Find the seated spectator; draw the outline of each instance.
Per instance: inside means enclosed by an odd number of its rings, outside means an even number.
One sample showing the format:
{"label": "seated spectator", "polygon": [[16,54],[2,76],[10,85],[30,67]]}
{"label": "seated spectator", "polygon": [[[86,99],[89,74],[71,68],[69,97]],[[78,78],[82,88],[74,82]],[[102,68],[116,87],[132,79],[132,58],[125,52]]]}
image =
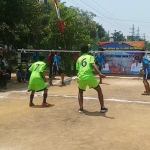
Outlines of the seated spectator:
{"label": "seated spectator", "polygon": [[23,69],[21,65],[17,68],[19,69],[16,73],[17,78],[18,82],[24,82],[25,84],[25,79],[26,73]]}
{"label": "seated spectator", "polygon": [[0,88],[2,88],[6,89],[7,87],[7,74],[5,72],[4,63],[2,62],[2,58],[0,58]]}

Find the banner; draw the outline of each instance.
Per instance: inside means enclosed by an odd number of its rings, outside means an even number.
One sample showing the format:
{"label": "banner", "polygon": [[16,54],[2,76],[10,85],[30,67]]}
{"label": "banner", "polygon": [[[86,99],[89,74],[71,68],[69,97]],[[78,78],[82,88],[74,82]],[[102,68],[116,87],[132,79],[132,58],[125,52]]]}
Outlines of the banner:
{"label": "banner", "polygon": [[142,66],[141,61],[141,57],[142,59],[141,53],[134,51],[136,52],[132,51],[130,52],[120,51],[116,51],[108,52],[106,51],[108,50],[104,51],[104,55],[106,56],[106,61],[104,66],[102,70],[103,73],[114,73],[131,74],[139,74],[141,66]]}
{"label": "banner", "polygon": [[145,48],[145,41],[123,41],[121,42],[100,42],[99,41],[98,46],[104,48],[102,49],[117,50],[122,50],[120,49],[125,50],[144,50]]}

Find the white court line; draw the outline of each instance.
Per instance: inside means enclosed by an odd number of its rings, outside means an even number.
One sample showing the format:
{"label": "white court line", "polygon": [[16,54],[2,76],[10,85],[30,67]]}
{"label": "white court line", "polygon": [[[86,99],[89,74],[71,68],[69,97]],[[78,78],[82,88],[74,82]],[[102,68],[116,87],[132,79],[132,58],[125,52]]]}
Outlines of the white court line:
{"label": "white court line", "polygon": [[[130,100],[126,100],[111,98],[113,99],[103,99],[106,101],[111,101],[125,103],[132,103],[145,104],[149,104],[150,106],[150,102],[142,101]],[[58,97],[71,98],[77,98],[75,99],[79,98],[77,96],[65,95],[48,95],[51,97]],[[97,98],[91,97],[84,97],[85,100],[99,100]]]}
{"label": "white court line", "polygon": [[[108,76],[106,75],[107,78],[114,78],[119,79],[117,78],[122,79],[142,79],[142,77],[128,77],[114,76]],[[73,76],[72,79],[73,80],[77,79],[77,76]],[[97,75],[94,77],[98,78],[100,76]]]}
{"label": "white court line", "polygon": [[[143,101],[129,100],[118,99],[114,98],[109,98],[111,99],[103,99],[106,101],[110,101],[124,103],[131,103],[142,104],[146,104],[150,105],[150,102]],[[78,97],[79,96],[71,95],[48,95],[48,97],[60,97],[69,98],[73,98],[77,99]],[[27,92],[28,94],[27,90],[23,90],[25,91],[16,91],[8,92],[10,93],[3,96],[0,96],[0,99],[5,98],[9,98],[9,95],[12,93],[18,93],[23,92],[23,93]],[[97,98],[91,97],[84,97],[85,100],[99,100]],[[41,92],[36,94],[35,93],[35,97],[40,96],[42,97],[43,96],[43,92]]]}

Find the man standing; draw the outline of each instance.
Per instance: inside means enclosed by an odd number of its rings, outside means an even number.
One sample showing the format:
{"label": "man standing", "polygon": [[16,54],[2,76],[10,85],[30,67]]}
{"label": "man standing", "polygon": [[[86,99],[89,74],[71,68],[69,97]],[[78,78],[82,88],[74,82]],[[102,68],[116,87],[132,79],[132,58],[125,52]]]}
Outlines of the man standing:
{"label": "man standing", "polygon": [[50,104],[46,102],[47,96],[47,91],[48,91],[45,81],[46,83],[46,78],[44,74],[44,71],[46,67],[46,64],[44,63],[45,57],[43,56],[39,56],[39,61],[38,61],[33,64],[32,65],[29,69],[29,70],[31,73],[31,74],[28,87],[28,91],[31,91],[30,100],[29,106],[31,107],[34,106],[33,100],[34,96],[34,93],[40,91],[44,91],[43,97],[43,101],[42,105],[43,107],[47,107],[51,105]]}
{"label": "man standing", "polygon": [[[102,72],[100,71],[104,68],[106,61],[106,57],[102,52],[98,52],[100,53],[96,54],[95,59],[97,62],[98,67],[100,72]],[[102,84],[102,77],[100,77],[100,81],[99,84]],[[105,50],[101,48],[97,51],[103,51]]]}
{"label": "man standing", "polygon": [[142,92],[142,95],[149,95],[150,93],[150,88],[149,84],[147,80],[150,79],[150,66],[148,58],[145,56],[145,53],[142,53],[142,67],[140,71],[140,72],[144,71],[143,79],[143,83],[146,91],[145,90],[143,94]]}
{"label": "man standing", "polygon": [[88,54],[88,46],[83,46],[81,49],[82,56],[78,58],[76,65],[76,69],[78,73],[77,75],[78,77],[78,86],[79,90],[78,95],[79,106],[80,106],[79,112],[82,113],[83,113],[83,91],[87,90],[86,89],[86,86],[90,86],[88,87],[95,89],[97,91],[99,100],[101,106],[100,111],[102,113],[104,113],[108,111],[108,109],[104,107],[104,103],[103,94],[98,82],[94,76],[92,72],[92,67],[98,73],[100,78],[103,77],[105,77],[106,76],[100,73],[102,72],[100,72],[95,64],[94,59],[94,57]]}
{"label": "man standing", "polygon": [[60,65],[60,53],[58,52],[56,52],[53,59],[53,74],[50,80],[49,84],[52,85],[53,85],[52,82],[55,76],[57,75],[61,76],[61,81],[62,85],[65,85],[64,81],[64,77],[65,75],[62,71]]}
{"label": "man standing", "polygon": [[49,75],[50,80],[53,74],[53,65],[54,53],[52,51],[50,54],[49,52],[48,59],[49,70],[49,72],[50,70]]}
{"label": "man standing", "polygon": [[6,89],[7,87],[7,76],[5,72],[5,66],[3,60],[2,62],[2,57],[0,57],[0,88]]}

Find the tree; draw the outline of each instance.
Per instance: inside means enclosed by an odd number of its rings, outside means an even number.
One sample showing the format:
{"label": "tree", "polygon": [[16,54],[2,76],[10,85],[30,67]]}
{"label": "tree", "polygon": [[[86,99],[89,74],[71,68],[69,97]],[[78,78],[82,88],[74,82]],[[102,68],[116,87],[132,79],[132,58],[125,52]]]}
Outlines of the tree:
{"label": "tree", "polygon": [[114,40],[115,41],[122,41],[126,40],[126,39],[122,32],[120,31],[116,31],[115,29],[114,33],[111,33],[112,37]]}
{"label": "tree", "polygon": [[106,37],[106,35],[107,35],[105,30],[102,25],[97,24],[98,32],[98,36],[100,40]]}

